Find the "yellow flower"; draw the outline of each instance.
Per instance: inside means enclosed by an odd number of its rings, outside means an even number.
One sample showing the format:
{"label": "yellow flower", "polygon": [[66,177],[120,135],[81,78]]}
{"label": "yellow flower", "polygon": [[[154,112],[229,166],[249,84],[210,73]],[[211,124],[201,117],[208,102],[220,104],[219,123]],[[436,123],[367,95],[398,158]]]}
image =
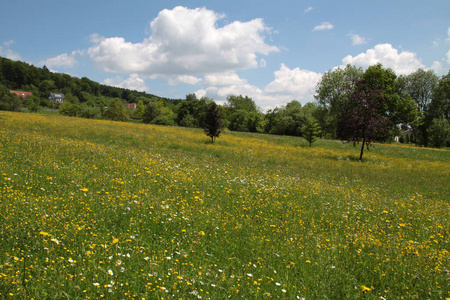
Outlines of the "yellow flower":
{"label": "yellow flower", "polygon": [[373,289],[365,286],[361,286],[361,291],[364,292],[368,292],[372,290]]}
{"label": "yellow flower", "polygon": [[200,231],[199,234],[200,236],[204,236],[205,235],[204,231]]}
{"label": "yellow flower", "polygon": [[113,238],[113,240],[111,244],[112,245],[116,244],[120,241],[119,240],[118,238]]}

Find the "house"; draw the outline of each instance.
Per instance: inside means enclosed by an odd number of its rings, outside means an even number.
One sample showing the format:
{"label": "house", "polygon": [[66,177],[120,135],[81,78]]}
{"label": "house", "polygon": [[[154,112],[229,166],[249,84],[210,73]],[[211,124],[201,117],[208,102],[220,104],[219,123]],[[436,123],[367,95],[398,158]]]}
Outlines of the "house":
{"label": "house", "polygon": [[124,103],[124,106],[130,109],[131,110],[136,109],[136,103]]}
{"label": "house", "polygon": [[50,93],[48,99],[49,100],[53,100],[58,103],[60,103],[64,102],[65,98],[64,94],[54,93]]}
{"label": "house", "polygon": [[8,92],[13,93],[22,98],[26,98],[33,95],[32,94],[31,92],[19,91],[10,90],[10,91]]}

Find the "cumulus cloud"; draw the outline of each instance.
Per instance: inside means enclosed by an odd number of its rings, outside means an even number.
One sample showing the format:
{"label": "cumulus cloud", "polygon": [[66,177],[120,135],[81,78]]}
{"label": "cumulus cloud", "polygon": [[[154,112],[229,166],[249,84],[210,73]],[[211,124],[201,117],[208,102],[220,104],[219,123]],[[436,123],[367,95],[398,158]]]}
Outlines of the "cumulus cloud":
{"label": "cumulus cloud", "polygon": [[407,51],[400,52],[389,44],[378,44],[373,48],[368,50],[364,53],[362,53],[354,57],[350,55],[346,56],[342,61],[344,65],[350,64],[359,67],[366,68],[377,63],[381,63],[384,67],[393,69],[398,75],[405,74],[409,74],[420,68],[426,68],[417,57],[415,53]]}
{"label": "cumulus cloud", "polygon": [[265,87],[265,93],[281,95],[282,94],[289,96],[289,98],[301,101],[312,101],[316,85],[320,81],[322,74],[307,70],[303,70],[299,68],[291,69],[282,63],[279,71],[274,72],[275,80]]}
{"label": "cumulus cloud", "polygon": [[309,6],[311,7],[309,7],[305,9],[304,10],[305,13],[307,13],[313,10],[315,8],[313,7]]}
{"label": "cumulus cloud", "polygon": [[21,58],[20,54],[10,49],[10,45],[11,47],[15,42],[14,40],[10,40],[3,43],[3,48],[1,45],[0,48],[0,56],[2,56],[12,60],[21,60]]}
{"label": "cumulus cloud", "polygon": [[263,89],[248,83],[247,80],[241,78],[235,73],[223,73],[206,75],[203,82],[208,87],[194,92],[199,97],[206,96],[220,101],[217,102],[224,102],[227,96],[231,94],[240,95],[246,95],[252,98],[258,106],[265,110],[272,109],[278,106],[286,104],[294,99],[304,103],[314,101],[313,97],[317,83],[321,78],[321,74],[306,70],[302,70],[299,68],[291,69],[282,63],[280,69],[274,72],[274,80]]}
{"label": "cumulus cloud", "polygon": [[200,83],[202,79],[194,76],[188,75],[178,75],[180,76],[176,76],[175,79],[169,79],[169,85],[186,84],[194,85]]}
{"label": "cumulus cloud", "polygon": [[114,78],[108,78],[103,81],[103,84],[132,90],[141,91],[146,91],[147,87],[143,79],[138,76],[140,75],[136,74],[132,74],[125,80],[123,80],[123,78],[119,76],[118,76]]}
{"label": "cumulus cloud", "polygon": [[359,36],[360,35],[354,34],[348,34],[348,37],[349,35],[352,41],[352,45],[360,45],[365,44],[367,43],[367,39]]}
{"label": "cumulus cloud", "polygon": [[321,24],[314,27],[313,30],[313,31],[317,31],[330,30],[334,28],[334,27],[331,23],[327,22],[322,22]]}
{"label": "cumulus cloud", "polygon": [[179,6],[171,10],[163,9],[150,24],[151,36],[140,43],[131,43],[120,37],[103,38],[93,34],[90,39],[96,44],[88,50],[91,60],[95,66],[109,72],[128,73],[137,73],[141,75],[184,75],[216,73],[258,67],[257,54],[267,55],[272,52],[280,50],[275,46],[270,45],[265,42],[264,33],[271,31],[265,24],[262,19],[254,19],[248,22],[235,21],[222,27],[217,27],[217,23],[223,16],[205,8],[190,9]]}
{"label": "cumulus cloud", "polygon": [[84,52],[79,50],[78,51],[74,51],[70,54],[65,53],[52,58],[49,58],[39,63],[41,65],[45,65],[49,68],[57,68],[61,67],[66,68],[72,68],[76,65],[77,61],[75,57],[78,55],[82,55]]}

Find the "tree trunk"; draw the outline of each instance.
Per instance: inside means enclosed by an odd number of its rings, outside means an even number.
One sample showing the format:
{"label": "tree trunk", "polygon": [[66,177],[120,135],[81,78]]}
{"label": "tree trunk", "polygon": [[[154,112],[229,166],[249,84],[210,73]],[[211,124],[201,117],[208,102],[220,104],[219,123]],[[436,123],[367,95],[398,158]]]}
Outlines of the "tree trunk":
{"label": "tree trunk", "polygon": [[359,160],[362,161],[363,153],[365,145],[366,138],[364,134],[361,150]]}

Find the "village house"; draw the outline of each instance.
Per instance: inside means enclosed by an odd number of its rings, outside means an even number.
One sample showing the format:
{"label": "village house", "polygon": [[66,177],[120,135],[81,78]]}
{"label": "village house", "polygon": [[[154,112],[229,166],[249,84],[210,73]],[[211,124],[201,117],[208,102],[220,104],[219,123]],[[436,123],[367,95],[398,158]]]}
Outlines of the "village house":
{"label": "village house", "polygon": [[49,100],[53,100],[58,103],[60,103],[64,102],[65,98],[65,95],[64,94],[56,93],[50,93],[48,99]]}
{"label": "village house", "polygon": [[131,110],[137,109],[136,108],[136,103],[124,103],[124,106],[130,109]]}
{"label": "village house", "polygon": [[19,91],[10,90],[9,92],[15,94],[20,97],[22,98],[26,98],[33,95],[32,94],[31,92]]}

